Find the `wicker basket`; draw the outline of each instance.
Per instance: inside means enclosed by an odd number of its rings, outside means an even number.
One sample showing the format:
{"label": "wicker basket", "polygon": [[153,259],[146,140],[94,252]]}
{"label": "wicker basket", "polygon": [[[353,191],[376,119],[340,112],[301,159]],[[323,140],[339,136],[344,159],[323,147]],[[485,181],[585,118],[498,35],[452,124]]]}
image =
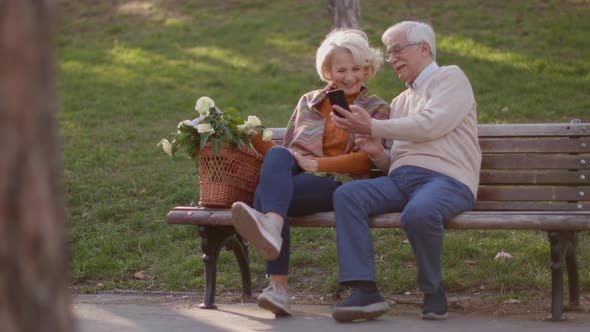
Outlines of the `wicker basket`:
{"label": "wicker basket", "polygon": [[263,158],[257,153],[250,150],[246,147],[239,149],[228,144],[222,143],[218,156],[214,156],[210,143],[207,143],[204,149],[201,151],[199,159],[200,167],[200,196],[199,205],[213,207],[230,207],[235,201],[242,201],[250,205],[253,204],[254,193],[258,184],[259,176]]}

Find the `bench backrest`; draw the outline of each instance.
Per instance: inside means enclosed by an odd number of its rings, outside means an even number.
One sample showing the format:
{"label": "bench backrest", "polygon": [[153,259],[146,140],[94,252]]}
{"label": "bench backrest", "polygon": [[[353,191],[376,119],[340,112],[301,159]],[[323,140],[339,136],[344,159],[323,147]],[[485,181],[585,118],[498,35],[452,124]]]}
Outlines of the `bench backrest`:
{"label": "bench backrest", "polygon": [[[483,124],[478,126],[480,146],[483,154],[476,210],[485,211],[518,210],[536,210],[549,211],[553,210],[590,211],[590,123],[566,123],[564,124],[512,124],[490,125]],[[270,128],[273,132],[273,140],[280,144],[284,136],[284,128]]]}

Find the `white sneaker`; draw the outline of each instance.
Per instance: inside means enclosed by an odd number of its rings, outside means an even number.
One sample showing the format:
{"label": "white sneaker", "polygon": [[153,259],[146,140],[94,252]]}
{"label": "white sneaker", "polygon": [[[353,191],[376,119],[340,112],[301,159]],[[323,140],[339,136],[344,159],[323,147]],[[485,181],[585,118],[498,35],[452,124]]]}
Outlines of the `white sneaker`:
{"label": "white sneaker", "polygon": [[287,291],[280,285],[272,282],[269,286],[264,289],[262,293],[258,296],[258,300],[257,302],[259,307],[272,312],[278,316],[284,316],[291,315],[290,310],[290,297]]}
{"label": "white sneaker", "polygon": [[282,238],[280,233],[275,226],[273,220],[269,217],[259,212],[242,202],[235,202],[232,206],[232,220],[234,227],[239,234],[250,243],[265,260],[270,261],[276,260],[279,256],[282,243]]}

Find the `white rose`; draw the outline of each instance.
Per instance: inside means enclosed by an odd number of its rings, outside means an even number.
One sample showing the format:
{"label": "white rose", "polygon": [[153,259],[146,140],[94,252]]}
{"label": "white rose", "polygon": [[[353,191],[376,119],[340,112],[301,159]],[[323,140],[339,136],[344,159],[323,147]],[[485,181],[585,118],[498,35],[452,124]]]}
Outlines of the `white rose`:
{"label": "white rose", "polygon": [[241,132],[243,132],[246,128],[247,130],[247,126],[245,122],[244,124],[240,125],[237,125],[237,129]]}
{"label": "white rose", "polygon": [[180,122],[179,121],[177,128],[179,128],[183,125],[188,126],[192,126],[192,121],[190,120],[185,120]]}
{"label": "white rose", "polygon": [[158,145],[162,148],[164,152],[171,156],[172,156],[172,146],[170,142],[166,139],[162,139],[159,143]]}
{"label": "white rose", "polygon": [[197,128],[197,127],[200,122],[201,121],[205,118],[204,116],[200,116],[200,117],[193,119],[190,124],[192,127]]}
{"label": "white rose", "polygon": [[262,140],[264,141],[268,141],[272,139],[273,133],[271,130],[265,129],[263,132],[262,136]]}
{"label": "white rose", "polygon": [[246,122],[245,123],[248,127],[252,127],[261,126],[261,122],[258,117],[254,116],[248,116],[248,118]]}
{"label": "white rose", "polygon": [[216,106],[214,102],[210,97],[204,96],[197,100],[195,108],[196,111],[203,116],[208,116],[210,113],[210,109]]}
{"label": "white rose", "polygon": [[213,133],[215,132],[214,128],[208,123],[199,123],[197,126],[197,132],[202,134]]}
{"label": "white rose", "polygon": [[206,117],[207,115],[208,117],[210,113],[209,109],[205,109],[207,110],[203,110],[199,111],[199,113],[200,115]]}

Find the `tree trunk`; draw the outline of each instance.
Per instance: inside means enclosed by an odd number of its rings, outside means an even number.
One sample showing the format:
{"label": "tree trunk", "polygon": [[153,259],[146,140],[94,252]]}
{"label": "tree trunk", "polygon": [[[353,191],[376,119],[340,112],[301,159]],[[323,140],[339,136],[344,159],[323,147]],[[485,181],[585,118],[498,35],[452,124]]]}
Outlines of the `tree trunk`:
{"label": "tree trunk", "polygon": [[332,29],[341,28],[354,28],[359,29],[361,28],[360,19],[360,0],[328,0],[328,9],[330,14],[332,18]]}
{"label": "tree trunk", "polygon": [[55,86],[55,0],[0,0],[0,328],[3,332],[32,331],[72,331],[74,325],[70,310],[70,282],[69,257],[65,234],[65,209],[56,115],[57,104]]}

